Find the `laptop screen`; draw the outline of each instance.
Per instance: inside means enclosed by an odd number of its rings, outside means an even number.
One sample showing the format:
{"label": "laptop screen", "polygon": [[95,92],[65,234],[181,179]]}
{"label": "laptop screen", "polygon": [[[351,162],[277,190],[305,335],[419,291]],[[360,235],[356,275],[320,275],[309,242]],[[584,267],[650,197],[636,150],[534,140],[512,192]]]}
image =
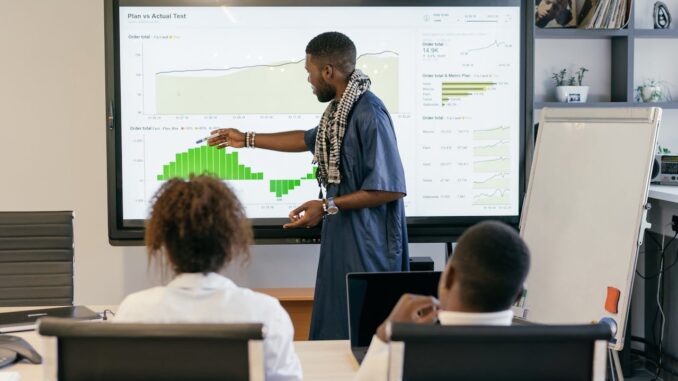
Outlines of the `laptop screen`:
{"label": "laptop screen", "polygon": [[379,325],[385,320],[401,296],[406,293],[437,296],[438,286],[441,272],[430,272],[397,272],[375,273],[351,273],[347,275],[347,286],[349,325],[349,333],[352,347],[365,347],[369,346],[371,339]]}

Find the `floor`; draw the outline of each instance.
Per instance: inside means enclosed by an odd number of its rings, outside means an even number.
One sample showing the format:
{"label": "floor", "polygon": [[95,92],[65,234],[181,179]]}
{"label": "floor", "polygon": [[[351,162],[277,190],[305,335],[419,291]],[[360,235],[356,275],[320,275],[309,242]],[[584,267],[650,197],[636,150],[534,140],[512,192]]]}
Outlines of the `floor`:
{"label": "floor", "polygon": [[[646,369],[636,369],[634,373],[634,376],[629,378],[625,378],[625,381],[649,381],[653,379],[654,378],[654,374]],[[658,380],[662,380],[660,377]]]}

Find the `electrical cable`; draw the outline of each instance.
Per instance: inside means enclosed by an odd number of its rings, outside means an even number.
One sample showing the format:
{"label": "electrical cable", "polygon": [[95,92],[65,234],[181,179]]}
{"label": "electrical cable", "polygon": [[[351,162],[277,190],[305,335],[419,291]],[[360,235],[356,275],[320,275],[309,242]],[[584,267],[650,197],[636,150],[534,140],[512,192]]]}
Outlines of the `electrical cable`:
{"label": "electrical cable", "polygon": [[[631,349],[631,353],[638,356],[642,358],[653,366],[656,367],[659,365],[653,360],[644,352],[640,350],[635,349]],[[678,369],[672,367],[666,364],[662,365],[662,369],[675,376],[678,376]]]}
{"label": "electrical cable", "polygon": [[[631,341],[641,343],[645,345],[650,348],[653,352],[657,352],[657,345],[642,337],[635,336],[631,336]],[[664,347],[664,352],[663,354],[665,358],[667,357],[671,359],[672,361],[677,362],[678,362],[678,356],[670,352],[667,352],[665,348]],[[643,352],[647,353],[647,350]]]}
{"label": "electrical cable", "polygon": [[[665,330],[665,326],[666,318],[663,307],[663,294],[662,289],[663,271],[660,271],[658,279],[658,283],[656,297],[657,306],[661,315],[661,321],[659,339],[658,343],[657,364],[658,365],[656,369],[655,376],[652,381],[658,380],[662,368],[663,360],[662,349]],[[664,255],[662,254],[660,261],[660,269],[664,268],[663,267],[664,261]]]}
{"label": "electrical cable", "polygon": [[106,321],[110,319],[108,316],[108,314],[113,315],[111,316],[115,317],[115,313],[111,310],[110,309],[106,309],[99,314],[102,318],[102,320]]}
{"label": "electrical cable", "polygon": [[[666,236],[662,235],[661,244],[652,234],[648,234],[649,238],[657,245],[659,256],[659,264],[657,273],[652,275],[643,275],[636,269],[636,274],[643,279],[646,280],[657,278],[656,308],[652,322],[652,334],[653,342],[658,343],[656,347],[652,348],[656,354],[655,371],[654,377],[651,381],[656,381],[659,377],[662,370],[666,370],[663,361],[663,346],[666,324],[666,315],[664,311],[664,298],[665,294],[663,284],[666,272],[678,263],[678,249],[671,264],[665,267],[666,259],[666,253],[668,249],[678,236],[678,231],[677,231],[667,244],[665,241]],[[657,325],[659,319],[659,330],[657,330]],[[666,225],[672,227],[672,222]]]}
{"label": "electrical cable", "polygon": [[[660,267],[657,273],[650,276],[641,274],[637,269],[636,274],[640,277],[645,280],[657,278],[659,274],[666,271],[671,268],[678,263],[678,251],[677,251],[673,261],[668,267],[664,268]],[[668,248],[674,241],[678,235],[678,231],[672,238],[666,246],[665,248],[663,245],[663,241],[661,245],[651,234],[647,235],[652,238],[652,239],[660,250],[658,250],[659,255],[663,257],[665,252]],[[644,253],[646,252],[641,252]]]}

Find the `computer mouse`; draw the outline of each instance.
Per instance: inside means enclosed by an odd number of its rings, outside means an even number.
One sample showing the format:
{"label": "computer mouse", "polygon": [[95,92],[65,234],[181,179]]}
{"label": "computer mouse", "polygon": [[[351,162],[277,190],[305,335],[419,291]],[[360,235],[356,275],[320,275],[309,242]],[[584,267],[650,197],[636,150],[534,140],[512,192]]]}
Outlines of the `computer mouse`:
{"label": "computer mouse", "polygon": [[[4,352],[9,351],[15,353],[16,357],[13,361],[17,362],[25,359],[34,364],[42,364],[42,357],[32,346],[23,339],[19,337],[10,335],[0,335],[0,349]],[[5,357],[3,354],[0,354],[0,358]]]}
{"label": "computer mouse", "polygon": [[17,357],[17,353],[11,350],[7,349],[0,348],[0,368],[11,364],[15,362]]}

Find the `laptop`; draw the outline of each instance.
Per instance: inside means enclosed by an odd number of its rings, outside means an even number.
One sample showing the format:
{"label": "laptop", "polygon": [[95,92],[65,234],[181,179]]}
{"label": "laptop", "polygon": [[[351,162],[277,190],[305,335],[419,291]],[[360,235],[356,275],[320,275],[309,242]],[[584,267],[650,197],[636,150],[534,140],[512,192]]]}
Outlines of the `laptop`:
{"label": "laptop", "polygon": [[68,307],[60,307],[40,309],[35,309],[12,312],[4,313],[0,313],[0,333],[8,333],[13,332],[28,331],[36,329],[36,323],[39,318],[48,317],[54,317],[67,318],[81,320],[96,320],[101,319],[100,315],[86,307],[82,306],[70,306]]}
{"label": "laptop", "polygon": [[403,294],[407,293],[437,296],[438,286],[441,272],[431,271],[411,272],[355,273],[347,273],[347,290],[349,333],[352,351],[357,361],[361,363],[366,353],[372,338],[380,324],[384,321]]}

